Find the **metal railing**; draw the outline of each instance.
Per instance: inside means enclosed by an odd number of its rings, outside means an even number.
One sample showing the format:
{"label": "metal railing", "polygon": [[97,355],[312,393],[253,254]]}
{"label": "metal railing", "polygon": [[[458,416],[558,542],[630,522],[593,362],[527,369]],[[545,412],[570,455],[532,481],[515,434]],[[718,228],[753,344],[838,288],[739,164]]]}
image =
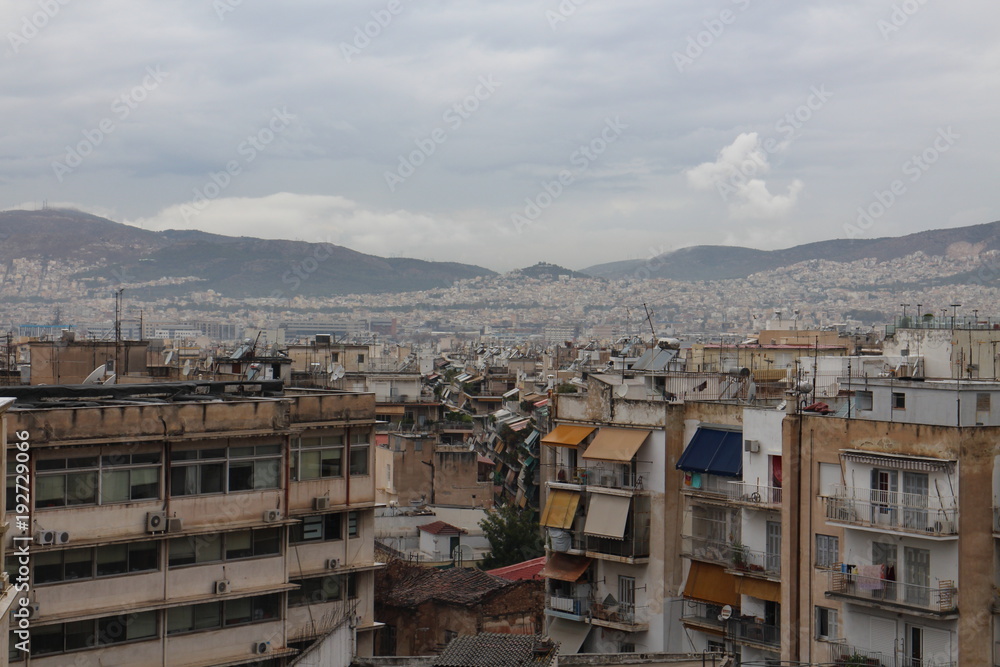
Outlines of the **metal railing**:
{"label": "metal railing", "polygon": [[730,501],[755,505],[766,505],[776,507],[780,507],[782,500],[782,488],[739,481],[729,481],[727,491]]}
{"label": "metal railing", "polygon": [[833,571],[828,574],[829,578],[828,592],[881,603],[887,603],[947,614],[955,610],[955,600],[957,596],[957,589],[951,581],[942,581],[935,587],[917,585],[881,578],[837,571]]}
{"label": "metal railing", "polygon": [[589,610],[590,604],[589,598],[585,596],[580,597],[576,596],[565,596],[560,594],[552,593],[548,601],[547,608],[555,611],[559,611],[579,616],[586,616]]}
{"label": "metal railing", "polygon": [[556,465],[553,470],[553,477],[551,481],[559,483],[576,484],[583,485],[587,483],[587,469],[582,467],[562,466]]}
{"label": "metal railing", "polygon": [[884,491],[861,487],[847,487],[839,486],[834,488],[833,496],[823,496],[827,520],[939,536],[958,535],[958,507],[957,498],[953,496],[931,496],[920,494]]}
{"label": "metal railing", "polygon": [[957,667],[957,661],[944,661],[940,655],[924,659],[909,657],[902,655],[887,654],[850,645],[845,642],[830,643],[830,662],[837,667]]}
{"label": "metal railing", "polygon": [[682,554],[698,560],[723,565],[728,567],[733,564],[732,543],[720,540],[697,536],[682,536]]}
{"label": "metal railing", "polygon": [[588,485],[627,490],[643,489],[643,476],[632,471],[630,465],[622,464],[603,463],[588,467],[584,469],[584,483]]}
{"label": "metal railing", "polygon": [[641,558],[650,556],[650,542],[648,537],[640,538],[626,534],[624,539],[619,539],[590,536],[586,536],[586,551],[591,552],[625,558]]}
{"label": "metal railing", "polygon": [[592,619],[595,619],[625,625],[639,625],[640,621],[637,618],[637,608],[635,604],[625,603],[605,604],[601,602],[592,602],[590,607]]}
{"label": "metal railing", "polygon": [[774,553],[749,549],[744,546],[737,546],[732,548],[732,568],[753,575],[765,576],[771,578],[778,578],[781,574],[781,559],[780,552]]}
{"label": "metal railing", "polygon": [[776,647],[780,647],[780,626],[770,625],[756,619],[733,618],[728,620],[728,630],[737,641],[744,641]]}
{"label": "metal railing", "polygon": [[691,475],[691,483],[683,486],[682,491],[688,493],[714,495],[724,497],[728,497],[729,489],[729,484],[733,478],[703,473],[696,473]]}
{"label": "metal railing", "polygon": [[716,604],[705,602],[685,600],[682,615],[682,620],[696,623],[700,625],[705,625],[721,629],[726,628],[726,619],[721,618],[723,606]]}

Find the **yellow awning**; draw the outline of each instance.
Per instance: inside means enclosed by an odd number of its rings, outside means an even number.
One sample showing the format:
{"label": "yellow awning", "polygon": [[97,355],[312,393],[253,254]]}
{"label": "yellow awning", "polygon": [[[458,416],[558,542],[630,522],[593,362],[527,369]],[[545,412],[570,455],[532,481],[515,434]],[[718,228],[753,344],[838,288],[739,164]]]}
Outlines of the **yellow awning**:
{"label": "yellow awning", "polygon": [[571,529],[581,495],[578,492],[560,489],[554,489],[549,494],[540,524],[547,527],[566,529]]}
{"label": "yellow awning", "polygon": [[684,596],[690,598],[739,608],[741,603],[738,578],[731,574],[726,573],[723,566],[697,561],[692,561],[686,584],[684,588]]}
{"label": "yellow awning", "polygon": [[584,530],[584,534],[623,540],[629,511],[630,498],[626,496],[607,495],[595,493],[591,495]]}
{"label": "yellow awning", "polygon": [[384,405],[385,404],[377,406],[376,414],[395,415],[405,415],[405,406],[399,405],[400,406]]}
{"label": "yellow awning", "polygon": [[741,595],[748,595],[763,600],[779,603],[781,602],[781,592],[780,583],[747,577],[740,577],[740,581],[738,590]]}
{"label": "yellow awning", "polygon": [[542,438],[541,443],[553,446],[574,447],[578,445],[595,430],[593,427],[581,426],[575,426],[562,424],[558,426]]}
{"label": "yellow awning", "polygon": [[582,576],[592,562],[592,558],[559,553],[551,553],[547,558],[544,566],[539,573],[541,577],[558,579],[562,581],[575,582]]}
{"label": "yellow awning", "polygon": [[755,382],[778,381],[785,379],[788,375],[788,369],[754,369],[752,372],[752,376]]}
{"label": "yellow awning", "polygon": [[652,431],[647,430],[606,427],[602,427],[583,455],[583,459],[623,462],[629,462]]}

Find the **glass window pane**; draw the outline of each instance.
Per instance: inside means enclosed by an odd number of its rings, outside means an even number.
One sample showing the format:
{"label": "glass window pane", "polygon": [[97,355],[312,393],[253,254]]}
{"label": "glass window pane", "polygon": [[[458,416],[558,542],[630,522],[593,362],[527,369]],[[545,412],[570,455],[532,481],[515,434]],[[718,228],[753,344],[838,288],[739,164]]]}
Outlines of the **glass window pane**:
{"label": "glass window pane", "polygon": [[246,457],[254,455],[254,446],[243,446],[241,447],[230,447],[229,451],[230,455],[230,458]]}
{"label": "glass window pane", "polygon": [[229,464],[229,484],[228,488],[230,492],[240,491],[244,491],[253,489],[253,472],[254,464],[250,461],[237,463],[233,462]]}
{"label": "glass window pane", "polygon": [[129,500],[129,470],[114,470],[112,471],[103,471],[102,477],[101,499],[102,503],[108,503],[125,502]]}
{"label": "glass window pane", "polygon": [[176,497],[179,496],[192,495],[198,493],[198,487],[197,483],[198,475],[198,466],[187,465],[189,466],[172,466],[170,470],[171,480],[171,495]]}
{"label": "glass window pane", "polygon": [[321,461],[320,451],[316,450],[314,451],[304,451],[300,453],[301,463],[298,480],[319,479],[321,470]]}
{"label": "glass window pane", "polygon": [[190,538],[194,544],[196,562],[201,563],[218,561],[222,559],[222,537],[220,534],[197,535]]}
{"label": "glass window pane", "polygon": [[197,630],[221,627],[221,622],[222,602],[212,602],[194,606],[193,623],[193,629]]}
{"label": "glass window pane", "polygon": [[279,481],[280,459],[257,460],[254,464],[253,484],[255,489],[279,488]]}
{"label": "glass window pane", "polygon": [[254,543],[253,548],[253,552],[255,556],[271,555],[280,553],[280,532],[278,528],[268,528],[253,531],[253,537]]}
{"label": "glass window pane", "polygon": [[128,572],[154,571],[159,569],[158,555],[159,547],[159,542],[146,542],[132,543],[128,545]]}
{"label": "glass window pane", "polygon": [[247,530],[226,534],[226,555],[227,559],[245,558],[253,556],[252,539],[251,531]]}
{"label": "glass window pane", "polygon": [[182,607],[176,607],[167,609],[167,635],[172,634],[191,631],[193,628],[193,620],[194,606],[184,606]]}
{"label": "glass window pane", "polygon": [[335,435],[331,435],[323,436],[321,440],[322,445],[328,447],[334,445],[343,445],[344,439],[343,434],[339,434]]}
{"label": "glass window pane", "polygon": [[183,450],[179,451],[175,450],[171,452],[170,461],[183,461],[196,459],[198,454],[198,450],[192,450]]}
{"label": "glass window pane", "polygon": [[351,447],[350,472],[351,475],[368,475],[368,457],[369,449],[367,446],[361,447]]}
{"label": "glass window pane", "polygon": [[305,448],[314,447],[318,447],[321,441],[319,437],[301,437],[300,440],[300,447]]}
{"label": "glass window pane", "polygon": [[128,619],[125,615],[100,618],[98,620],[98,635],[97,640],[99,645],[105,645],[123,642],[126,640],[127,625]]}
{"label": "glass window pane", "polygon": [[256,448],[256,453],[258,456],[265,455],[280,455],[281,451],[281,444],[274,444],[272,445],[258,445]]}
{"label": "glass window pane", "polygon": [[218,448],[216,449],[204,449],[198,451],[198,459],[226,458],[226,450],[223,448]]}
{"label": "glass window pane", "polygon": [[56,624],[48,626],[33,626],[31,629],[31,655],[35,656],[39,655],[62,652],[64,649],[64,624]]}
{"label": "glass window pane", "polygon": [[36,460],[36,471],[59,470],[63,470],[66,466],[66,458],[58,458],[56,459],[42,459]]}
{"label": "glass window pane", "polygon": [[192,538],[187,537],[173,539],[169,541],[169,555],[168,559],[170,567],[195,563],[195,546]]}
{"label": "glass window pane", "polygon": [[252,617],[252,607],[250,598],[240,598],[242,599],[226,600],[224,607],[224,622],[225,626],[235,625],[250,622]]}
{"label": "glass window pane", "polygon": [[97,547],[97,576],[107,576],[121,574],[127,572],[128,562],[128,545],[124,544]]}
{"label": "glass window pane", "polygon": [[46,552],[38,552],[32,555],[33,580],[35,584],[41,584],[62,581],[63,577],[62,558],[63,552],[57,551],[48,551]]}
{"label": "glass window pane", "polygon": [[311,516],[303,518],[302,529],[302,537],[303,541],[323,540],[323,521],[321,516]]}
{"label": "glass window pane", "polygon": [[126,636],[128,640],[132,640],[148,638],[152,638],[157,636],[156,618],[156,611],[146,611],[130,614],[126,617],[127,623]]}
{"label": "glass window pane", "polygon": [[224,470],[225,464],[221,463],[213,463],[199,465],[200,471],[200,493],[204,494],[211,493],[220,493],[224,491]]}
{"label": "glass window pane", "polygon": [[152,464],[160,464],[161,456],[160,452],[148,452],[150,453],[134,454],[132,456],[132,464],[141,464],[145,463]]}
{"label": "glass window pane", "polygon": [[337,477],[342,476],[342,466],[343,448],[336,448],[320,450],[321,455],[321,471],[322,477]]}
{"label": "glass window pane", "polygon": [[66,580],[89,578],[93,578],[93,550],[89,548],[75,549],[64,551],[64,571]]}
{"label": "glass window pane", "polygon": [[131,470],[130,487],[131,500],[154,499],[159,498],[159,468],[140,468]]}
{"label": "glass window pane", "polygon": [[67,491],[67,504],[71,505],[88,504],[92,504],[96,503],[97,488],[97,471],[81,472],[67,473],[66,477]]}
{"label": "glass window pane", "polygon": [[56,507],[65,505],[65,475],[50,475],[38,476],[36,479],[35,506],[38,508],[51,507]]}
{"label": "glass window pane", "polygon": [[[93,645],[93,641],[95,625],[93,620],[84,620],[86,621],[69,622],[64,624],[65,636],[65,650],[69,651],[85,649]],[[34,649],[34,642],[32,642],[32,649]]]}
{"label": "glass window pane", "polygon": [[280,595],[276,594],[271,594],[252,598],[252,621],[257,622],[272,620],[279,618],[280,600]]}
{"label": "glass window pane", "polygon": [[67,458],[66,463],[66,468],[83,468],[98,467],[99,457],[95,456],[90,457],[83,457]]}
{"label": "glass window pane", "polygon": [[341,530],[342,514],[338,513],[334,513],[330,514],[324,515],[324,540],[339,540],[342,536]]}

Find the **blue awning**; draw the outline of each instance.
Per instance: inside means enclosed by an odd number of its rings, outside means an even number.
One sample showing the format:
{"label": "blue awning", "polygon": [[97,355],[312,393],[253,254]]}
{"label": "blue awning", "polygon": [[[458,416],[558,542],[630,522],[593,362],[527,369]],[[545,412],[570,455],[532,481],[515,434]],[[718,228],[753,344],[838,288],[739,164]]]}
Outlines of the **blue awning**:
{"label": "blue awning", "polygon": [[689,472],[705,473],[731,477],[740,477],[742,473],[742,432],[703,427],[699,427],[697,431],[676,465],[677,469]]}

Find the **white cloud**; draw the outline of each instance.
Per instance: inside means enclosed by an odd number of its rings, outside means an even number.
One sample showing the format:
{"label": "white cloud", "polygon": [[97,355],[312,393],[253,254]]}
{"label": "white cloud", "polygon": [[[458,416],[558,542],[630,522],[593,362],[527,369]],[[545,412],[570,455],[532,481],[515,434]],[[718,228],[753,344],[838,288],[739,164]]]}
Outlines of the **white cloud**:
{"label": "white cloud", "polygon": [[[702,190],[716,190],[729,207],[730,214],[736,218],[776,218],[786,215],[795,205],[804,184],[798,179],[792,181],[784,195],[772,194],[768,189],[767,183],[760,177],[770,172],[769,154],[756,132],[742,133],[729,145],[723,148],[714,162],[706,162],[686,171],[688,182],[692,187]],[[768,145],[772,153],[783,151],[786,144]]]}

